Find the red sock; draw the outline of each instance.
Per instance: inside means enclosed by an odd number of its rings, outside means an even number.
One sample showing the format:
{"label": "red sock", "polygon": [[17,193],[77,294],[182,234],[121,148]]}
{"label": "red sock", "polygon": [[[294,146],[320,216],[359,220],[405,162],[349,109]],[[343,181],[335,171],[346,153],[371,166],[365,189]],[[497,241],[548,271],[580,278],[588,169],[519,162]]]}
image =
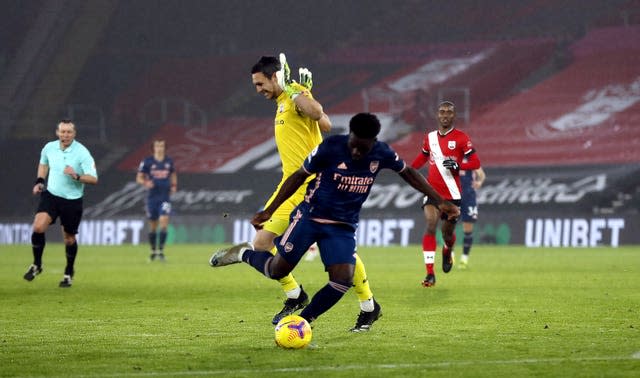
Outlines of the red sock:
{"label": "red sock", "polygon": [[437,247],[436,243],[436,239],[435,235],[425,234],[424,233],[422,242],[423,250],[423,255],[425,260],[425,264],[427,272],[427,274],[434,274],[434,263],[436,247]]}

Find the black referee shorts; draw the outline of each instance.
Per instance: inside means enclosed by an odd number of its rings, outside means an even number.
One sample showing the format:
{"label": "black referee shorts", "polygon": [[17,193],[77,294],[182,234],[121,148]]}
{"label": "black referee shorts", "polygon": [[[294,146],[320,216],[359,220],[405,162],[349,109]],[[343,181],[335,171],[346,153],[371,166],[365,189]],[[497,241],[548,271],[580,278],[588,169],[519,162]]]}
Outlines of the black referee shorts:
{"label": "black referee shorts", "polygon": [[47,191],[41,193],[39,204],[37,209],[37,213],[44,212],[48,213],[52,220],[51,224],[55,223],[58,217],[59,217],[64,230],[68,234],[77,234],[83,211],[83,202],[82,198],[71,200],[56,196]]}

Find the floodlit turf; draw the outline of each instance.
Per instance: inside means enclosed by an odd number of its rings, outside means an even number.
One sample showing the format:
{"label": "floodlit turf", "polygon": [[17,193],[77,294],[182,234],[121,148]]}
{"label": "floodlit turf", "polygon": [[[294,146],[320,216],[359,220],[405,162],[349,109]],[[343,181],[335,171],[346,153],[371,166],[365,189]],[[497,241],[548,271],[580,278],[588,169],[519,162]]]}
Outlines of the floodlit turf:
{"label": "floodlit turf", "polygon": [[[66,290],[58,287],[65,261],[62,245],[48,245],[44,257],[44,273],[30,283],[21,278],[31,260],[30,246],[0,246],[0,376],[120,377],[225,376],[252,377],[382,377],[457,376],[506,377],[546,376],[561,377],[637,377],[640,373],[640,247],[581,249],[528,249],[521,247],[475,246],[468,269],[443,274],[437,266],[437,286],[423,289],[424,268],[419,247],[361,248],[360,253],[365,262],[375,296],[382,306],[383,316],[369,333],[355,334],[346,332],[354,323],[359,309],[353,289],[332,309],[314,323],[312,347],[302,350],[283,350],[275,347],[270,319],[281,308],[283,296],[276,281],[269,281],[244,263],[215,269],[206,264],[214,247],[199,245],[174,245],[167,248],[167,263],[148,263],[146,247],[80,247],[73,287]],[[301,262],[295,276],[311,294],[327,282],[320,261]]]}

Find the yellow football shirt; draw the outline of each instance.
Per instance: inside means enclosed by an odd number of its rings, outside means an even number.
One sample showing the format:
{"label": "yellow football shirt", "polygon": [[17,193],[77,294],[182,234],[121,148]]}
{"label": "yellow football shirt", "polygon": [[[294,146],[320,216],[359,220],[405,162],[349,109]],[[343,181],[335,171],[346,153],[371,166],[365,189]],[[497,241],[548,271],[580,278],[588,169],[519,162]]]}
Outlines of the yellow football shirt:
{"label": "yellow football shirt", "polygon": [[[282,166],[283,173],[282,178],[275,191],[264,207],[269,205],[284,182],[290,175],[301,167],[304,160],[314,148],[323,141],[318,122],[302,114],[298,111],[294,102],[284,91],[277,99],[277,107],[274,126],[275,130],[275,139]],[[306,189],[306,184],[315,176],[311,176],[299,189],[274,212],[271,222],[264,224],[264,228],[279,235],[285,231],[291,211],[303,200]],[[309,91],[305,90],[302,95],[312,97]],[[292,85],[300,85],[296,83]]]}

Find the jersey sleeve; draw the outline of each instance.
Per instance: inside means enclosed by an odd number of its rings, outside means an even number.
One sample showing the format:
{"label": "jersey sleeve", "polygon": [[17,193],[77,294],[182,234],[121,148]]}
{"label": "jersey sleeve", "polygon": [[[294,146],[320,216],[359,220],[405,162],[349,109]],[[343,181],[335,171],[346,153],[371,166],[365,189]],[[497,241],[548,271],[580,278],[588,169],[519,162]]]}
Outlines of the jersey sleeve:
{"label": "jersey sleeve", "polygon": [[393,160],[390,165],[390,169],[391,169],[397,172],[400,172],[404,170],[406,166],[406,162],[402,159],[399,156],[395,151]]}
{"label": "jersey sleeve", "polygon": [[96,167],[95,162],[92,156],[89,151],[85,149],[80,165],[84,174],[92,176],[97,178],[98,176]]}
{"label": "jersey sleeve", "polygon": [[467,134],[463,134],[461,144],[463,151],[463,155],[466,155],[470,153],[474,150],[473,144],[472,144],[471,140]]}
{"label": "jersey sleeve", "polygon": [[43,165],[49,165],[49,163],[47,153],[47,146],[45,145],[41,151],[39,163]]}
{"label": "jersey sleeve", "polygon": [[311,152],[305,160],[303,164],[303,169],[309,173],[317,173],[323,170],[327,165],[328,160],[331,155],[329,145],[325,140],[311,151]]}
{"label": "jersey sleeve", "polygon": [[399,172],[403,170],[406,166],[406,162],[401,158],[399,156],[396,151],[389,146],[383,143],[384,153],[384,159],[382,163],[382,167],[394,170],[394,171]]}
{"label": "jersey sleeve", "polygon": [[423,138],[422,148],[421,152],[425,155],[429,155],[430,153],[430,149],[429,142],[428,133],[426,133]]}
{"label": "jersey sleeve", "polygon": [[411,165],[412,167],[416,169],[420,169],[428,160],[428,155],[420,151],[413,161]]}
{"label": "jersey sleeve", "polygon": [[149,174],[149,171],[148,166],[146,163],[147,159],[143,159],[139,164],[137,171],[137,172],[142,173]]}

